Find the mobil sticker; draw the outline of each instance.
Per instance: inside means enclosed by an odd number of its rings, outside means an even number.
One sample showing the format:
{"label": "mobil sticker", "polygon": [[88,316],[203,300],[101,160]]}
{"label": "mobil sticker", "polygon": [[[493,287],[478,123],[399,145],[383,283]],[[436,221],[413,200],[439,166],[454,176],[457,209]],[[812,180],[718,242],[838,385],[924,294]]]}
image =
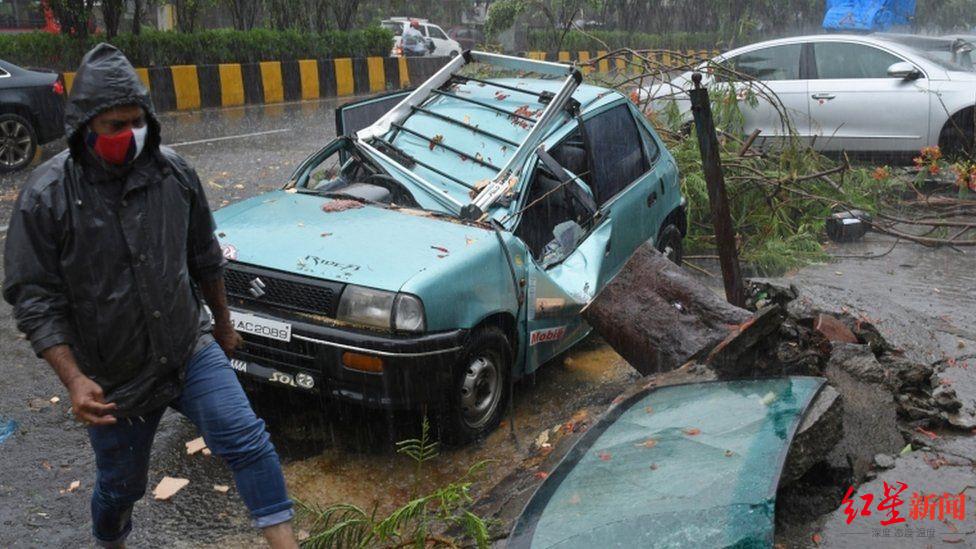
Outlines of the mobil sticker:
{"label": "mobil sticker", "polygon": [[566,326],[561,326],[552,328],[536,330],[530,333],[530,347],[541,343],[546,343],[558,341],[564,337],[566,330]]}

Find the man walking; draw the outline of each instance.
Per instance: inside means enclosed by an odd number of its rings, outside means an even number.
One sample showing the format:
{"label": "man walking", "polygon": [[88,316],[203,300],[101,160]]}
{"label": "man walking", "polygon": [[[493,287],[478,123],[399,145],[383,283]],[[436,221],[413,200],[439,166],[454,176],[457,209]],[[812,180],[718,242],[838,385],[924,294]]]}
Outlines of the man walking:
{"label": "man walking", "polygon": [[[174,407],[197,425],[210,449],[227,462],[253,521],[272,547],[296,547],[290,522],[293,515],[278,457],[262,422],[252,411],[226,356],[241,342],[230,322],[222,276],[223,260],[205,195],[195,171],[172,150],[160,146],[160,127],[147,91],[123,53],[108,44],[100,44],[86,54],[76,74],[66,110],[66,131],[69,148],[36,169],[19,195],[9,226],[5,254],[4,298],[13,305],[18,327],[27,335],[36,353],[49,363],[69,392],[74,416],[86,425],[98,469],[91,504],[93,536],[102,547],[122,547],[131,529],[131,508],[145,493],[152,440],[164,409]],[[200,299],[201,294],[214,315],[213,327]]]}

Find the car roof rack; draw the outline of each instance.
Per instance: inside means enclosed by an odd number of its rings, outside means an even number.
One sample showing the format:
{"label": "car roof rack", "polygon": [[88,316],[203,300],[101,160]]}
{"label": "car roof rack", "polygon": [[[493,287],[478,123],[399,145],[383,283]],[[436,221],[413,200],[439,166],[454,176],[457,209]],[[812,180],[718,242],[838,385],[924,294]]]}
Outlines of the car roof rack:
{"label": "car roof rack", "polygon": [[[571,97],[582,81],[582,76],[576,66],[477,51],[466,51],[461,55],[454,58],[373,124],[357,132],[356,139],[361,146],[389,162],[417,181],[433,196],[466,219],[476,220],[484,218],[488,209],[505,195],[518,182],[512,180],[516,172],[537,148],[558,120],[563,110],[578,111],[580,104]],[[505,164],[499,167],[470,154],[445,144],[435,138],[405,127],[406,120],[417,112],[436,117],[442,121],[460,126],[515,148],[515,152]],[[407,133],[430,142],[432,149],[435,145],[460,155],[496,172],[486,185],[479,189],[448,175],[443,171],[421,162],[400,150],[383,137],[391,131]],[[455,120],[427,109],[424,105],[433,97],[446,97],[474,104],[523,121],[527,132],[524,139],[519,142],[500,136],[462,121]],[[535,96],[546,107],[538,118],[528,117],[516,112],[447,91],[451,84],[469,82]],[[531,72],[565,79],[557,92],[536,92],[488,80],[462,76],[457,73],[469,63],[482,63],[502,69],[523,72]],[[397,161],[394,157],[409,160],[476,192],[474,199],[468,204],[462,204]],[[396,154],[388,155],[369,144],[374,139],[381,148]]]}

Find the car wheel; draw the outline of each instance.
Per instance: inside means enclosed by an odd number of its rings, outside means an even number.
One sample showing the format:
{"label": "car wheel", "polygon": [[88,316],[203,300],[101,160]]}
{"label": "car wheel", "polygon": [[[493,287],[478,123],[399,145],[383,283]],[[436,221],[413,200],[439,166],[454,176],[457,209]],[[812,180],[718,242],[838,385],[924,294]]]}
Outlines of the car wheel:
{"label": "car wheel", "polygon": [[452,59],[456,57],[460,54],[456,51],[452,50],[449,54],[449,57]]}
{"label": "car wheel", "polygon": [[9,113],[0,115],[0,173],[8,173],[22,169],[31,163],[36,153],[38,145],[36,135],[29,121],[16,114]]}
{"label": "car wheel", "polygon": [[669,223],[662,227],[657,240],[657,249],[668,259],[678,265],[682,265],[683,255],[683,236],[677,226],[672,223]]}
{"label": "car wheel", "polygon": [[492,325],[476,330],[467,345],[459,363],[455,366],[449,401],[441,421],[441,437],[446,443],[455,445],[468,443],[488,434],[498,426],[508,398],[508,378],[511,366],[511,349],[509,341],[501,329]]}

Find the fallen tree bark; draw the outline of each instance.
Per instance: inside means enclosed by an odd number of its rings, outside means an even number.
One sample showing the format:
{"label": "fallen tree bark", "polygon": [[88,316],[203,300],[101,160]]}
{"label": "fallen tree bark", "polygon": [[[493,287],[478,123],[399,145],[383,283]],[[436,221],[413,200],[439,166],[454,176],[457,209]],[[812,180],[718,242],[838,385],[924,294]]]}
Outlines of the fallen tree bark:
{"label": "fallen tree bark", "polygon": [[736,347],[728,340],[736,331],[747,336],[754,331],[739,328],[753,317],[747,310],[731,305],[667,259],[649,244],[644,244],[635,253],[614,280],[601,291],[582,312],[583,318],[625,359],[637,370],[644,375],[676,369],[691,359],[706,356],[721,342],[724,349]]}

